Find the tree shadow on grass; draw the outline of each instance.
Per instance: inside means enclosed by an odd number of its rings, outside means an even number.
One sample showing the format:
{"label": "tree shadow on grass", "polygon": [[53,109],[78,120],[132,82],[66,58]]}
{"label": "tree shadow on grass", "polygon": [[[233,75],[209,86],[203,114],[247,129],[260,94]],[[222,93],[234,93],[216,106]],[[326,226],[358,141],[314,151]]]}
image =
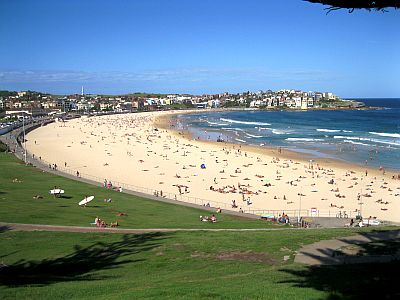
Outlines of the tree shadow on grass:
{"label": "tree shadow on grass", "polygon": [[117,268],[125,264],[139,262],[144,259],[134,259],[134,255],[145,251],[149,251],[158,246],[160,241],[168,236],[168,233],[146,233],[144,234],[128,234],[124,235],[121,241],[109,243],[99,242],[87,247],[83,248],[78,245],[74,246],[74,252],[63,257],[50,259],[46,259],[39,261],[32,261],[20,260],[12,265],[0,267],[0,285],[12,286],[33,285],[46,285],[66,281],[98,280],[104,278],[104,276],[91,274],[96,271]]}
{"label": "tree shadow on grass", "polygon": [[400,262],[397,261],[389,263],[379,263],[357,264],[346,265],[322,266],[313,266],[295,270],[293,269],[280,270],[295,276],[294,278],[285,282],[301,288],[311,288],[317,290],[327,292],[326,300],[347,299],[372,299],[376,297],[378,299],[400,299],[399,279],[399,272]]}
{"label": "tree shadow on grass", "polygon": [[0,225],[0,233],[2,233],[10,230],[12,229],[8,226],[4,225]]}
{"label": "tree shadow on grass", "polygon": [[[291,275],[289,280],[284,282],[302,288],[312,288],[317,290],[327,292],[327,300],[340,299],[370,299],[374,297],[379,297],[379,299],[400,299],[400,276],[398,271],[400,266],[399,255],[399,231],[391,231],[387,232],[378,232],[360,233],[360,235],[368,238],[368,243],[360,243],[359,239],[343,238],[338,240],[347,244],[333,251],[325,249],[318,249],[319,254],[302,254],[308,255],[314,260],[319,260],[322,265],[306,266],[299,268],[291,268],[279,270]],[[388,240],[381,240],[383,236]]]}

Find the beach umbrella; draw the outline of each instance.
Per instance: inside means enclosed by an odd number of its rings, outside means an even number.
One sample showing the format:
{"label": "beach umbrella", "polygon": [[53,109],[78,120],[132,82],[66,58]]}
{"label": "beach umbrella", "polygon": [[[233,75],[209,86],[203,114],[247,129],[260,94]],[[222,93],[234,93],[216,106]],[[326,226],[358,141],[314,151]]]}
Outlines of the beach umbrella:
{"label": "beach umbrella", "polygon": [[202,163],[200,167],[202,168],[200,169],[206,169],[206,167],[204,163],[203,164]]}

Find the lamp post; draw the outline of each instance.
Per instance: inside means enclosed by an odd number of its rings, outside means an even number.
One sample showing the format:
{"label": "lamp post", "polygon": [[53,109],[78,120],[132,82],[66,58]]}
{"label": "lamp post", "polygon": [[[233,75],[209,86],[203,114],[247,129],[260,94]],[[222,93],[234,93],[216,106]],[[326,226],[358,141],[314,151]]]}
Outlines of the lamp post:
{"label": "lamp post", "polygon": [[301,216],[300,215],[301,211],[301,207],[302,191],[302,186],[300,186],[299,200],[299,204],[298,219],[298,224],[300,224],[300,220]]}
{"label": "lamp post", "polygon": [[363,176],[361,176],[361,187],[360,196],[359,203],[360,207],[359,214],[360,218],[362,218],[362,207],[363,203],[362,200],[362,196]]}
{"label": "lamp post", "polygon": [[23,143],[24,147],[23,145],[24,149],[24,160],[25,164],[27,163],[27,159],[26,146],[25,131],[25,123],[24,125],[25,121],[24,122],[25,118],[25,115],[23,115]]}

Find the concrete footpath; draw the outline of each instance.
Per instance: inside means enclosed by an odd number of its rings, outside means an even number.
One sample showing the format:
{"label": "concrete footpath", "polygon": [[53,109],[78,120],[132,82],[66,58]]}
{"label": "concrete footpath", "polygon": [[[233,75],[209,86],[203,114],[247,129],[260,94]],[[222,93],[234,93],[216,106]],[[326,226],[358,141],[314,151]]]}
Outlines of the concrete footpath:
{"label": "concrete footpath", "polygon": [[188,231],[193,232],[204,231],[213,232],[228,231],[232,232],[255,231],[271,231],[286,230],[289,228],[265,228],[243,229],[234,229],[224,228],[221,229],[205,228],[143,228],[145,229],[113,228],[108,227],[100,228],[95,226],[87,227],[55,225],[27,224],[12,223],[0,222],[0,232],[3,231],[13,230],[14,231],[45,231],[68,232],[79,232],[84,233],[88,232],[103,233],[139,233],[162,232],[167,232]]}
{"label": "concrete footpath", "polygon": [[[400,239],[400,230],[394,230],[396,231],[367,232],[352,236],[329,240],[325,240],[302,247],[297,253],[293,262],[314,266],[323,265],[333,265],[363,263],[389,262],[400,259],[400,252],[390,255],[365,255],[361,256],[356,253],[350,253],[342,247],[352,247],[369,243]],[[221,232],[268,231],[291,230],[305,230],[296,228],[288,229],[286,228],[234,229],[190,228],[161,228],[139,229],[99,228],[95,226],[89,227],[49,225],[8,223],[0,222],[0,232],[11,230],[14,231],[36,231],[59,232],[90,233],[109,233],[132,234],[139,234],[157,232],[177,232],[181,231],[192,232]]]}
{"label": "concrete footpath", "polygon": [[294,262],[315,266],[318,265],[327,265],[348,264],[361,263],[384,262],[388,262],[400,259],[400,253],[393,255],[357,255],[357,252],[352,253],[345,250],[346,246],[350,248],[353,246],[361,245],[368,243],[400,239],[400,230],[394,230],[396,231],[368,232],[352,236],[329,240],[325,240],[305,246],[300,249],[295,257]]}

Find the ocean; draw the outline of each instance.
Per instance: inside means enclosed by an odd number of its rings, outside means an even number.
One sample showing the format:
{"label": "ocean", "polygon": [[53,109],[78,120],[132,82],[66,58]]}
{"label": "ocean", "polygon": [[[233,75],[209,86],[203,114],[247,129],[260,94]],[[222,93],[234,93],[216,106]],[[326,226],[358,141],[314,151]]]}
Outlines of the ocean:
{"label": "ocean", "polygon": [[396,170],[400,170],[400,99],[366,99],[362,100],[368,106],[378,107],[382,109],[350,110],[331,111],[326,110],[312,111],[240,111],[212,112],[177,115],[175,119],[178,128],[189,131],[194,137],[204,140],[216,140],[220,139],[239,144],[247,144],[262,147],[279,147],[306,154],[309,158],[330,158],[357,164]]}

